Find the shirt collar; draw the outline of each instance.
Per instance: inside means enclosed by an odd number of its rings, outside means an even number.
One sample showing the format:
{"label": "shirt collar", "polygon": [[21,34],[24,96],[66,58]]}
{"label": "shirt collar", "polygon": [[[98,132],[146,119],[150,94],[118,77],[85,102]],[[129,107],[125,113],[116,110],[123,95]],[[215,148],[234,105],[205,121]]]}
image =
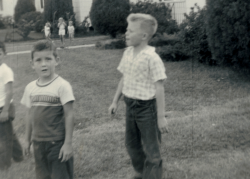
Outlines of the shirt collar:
{"label": "shirt collar", "polygon": [[[145,47],[140,53],[141,54],[147,54],[147,55],[151,54],[155,52],[155,47],[149,46],[149,45]],[[134,48],[133,46],[127,48],[130,48],[130,50],[133,50]]]}

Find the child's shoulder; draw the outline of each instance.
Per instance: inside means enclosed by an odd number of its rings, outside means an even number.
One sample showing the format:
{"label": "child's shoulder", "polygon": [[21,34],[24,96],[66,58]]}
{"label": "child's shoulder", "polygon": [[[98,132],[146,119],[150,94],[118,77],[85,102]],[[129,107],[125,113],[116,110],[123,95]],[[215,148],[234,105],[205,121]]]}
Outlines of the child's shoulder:
{"label": "child's shoulder", "polygon": [[63,87],[71,87],[71,84],[66,80],[62,77],[60,76],[59,75],[56,81],[56,86],[57,86],[60,87],[58,86]]}
{"label": "child's shoulder", "polygon": [[26,89],[28,89],[32,87],[36,86],[37,80],[33,80],[35,81],[32,81],[26,85]]}
{"label": "child's shoulder", "polygon": [[7,64],[3,63],[0,65],[1,72],[4,73],[9,72],[13,73],[12,69],[7,65]]}
{"label": "child's shoulder", "polygon": [[149,56],[149,59],[154,60],[161,60],[160,56],[156,53],[156,51],[155,47],[149,46],[147,46],[143,51],[144,55],[145,53],[148,58]]}

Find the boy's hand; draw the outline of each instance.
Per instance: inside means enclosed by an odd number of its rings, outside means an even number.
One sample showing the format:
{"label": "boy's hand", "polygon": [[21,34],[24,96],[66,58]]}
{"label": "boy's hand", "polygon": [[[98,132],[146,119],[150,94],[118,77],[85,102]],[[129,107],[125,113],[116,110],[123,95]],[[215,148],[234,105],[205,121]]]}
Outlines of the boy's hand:
{"label": "boy's hand", "polygon": [[117,103],[112,103],[108,110],[108,112],[110,115],[115,114],[115,113],[117,109]]}
{"label": "boy's hand", "polygon": [[29,155],[30,154],[30,150],[31,142],[30,142],[26,140],[25,139],[24,148],[24,155]]}
{"label": "boy's hand", "polygon": [[59,159],[62,158],[61,162],[65,162],[70,159],[73,155],[73,149],[71,144],[65,144],[65,142],[61,149],[59,155]]}
{"label": "boy's hand", "polygon": [[1,114],[0,112],[0,122],[4,122],[8,120],[8,118],[9,120],[8,111],[3,110]]}
{"label": "boy's hand", "polygon": [[167,121],[165,117],[161,117],[163,118],[158,118],[158,122],[157,120],[158,124],[158,127],[161,133],[163,134],[164,133],[168,133],[168,125]]}

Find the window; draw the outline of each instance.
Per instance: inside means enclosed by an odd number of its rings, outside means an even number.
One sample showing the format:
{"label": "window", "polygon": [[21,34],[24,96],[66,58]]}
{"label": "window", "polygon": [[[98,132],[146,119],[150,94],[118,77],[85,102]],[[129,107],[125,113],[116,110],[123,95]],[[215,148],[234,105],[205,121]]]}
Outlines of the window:
{"label": "window", "polygon": [[44,8],[44,0],[40,0],[41,8]]}
{"label": "window", "polygon": [[0,0],[0,11],[3,11],[3,0]]}

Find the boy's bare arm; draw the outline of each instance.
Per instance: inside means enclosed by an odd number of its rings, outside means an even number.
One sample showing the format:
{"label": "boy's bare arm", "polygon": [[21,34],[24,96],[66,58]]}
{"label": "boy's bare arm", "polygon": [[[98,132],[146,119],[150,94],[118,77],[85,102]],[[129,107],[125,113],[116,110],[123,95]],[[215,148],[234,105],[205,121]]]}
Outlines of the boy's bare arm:
{"label": "boy's bare arm", "polygon": [[122,95],[123,82],[124,78],[125,77],[122,77],[118,85],[118,87],[115,94],[113,101],[110,107],[109,108],[108,112],[110,113],[108,114],[114,114],[116,112],[117,108],[117,104]]}
{"label": "boy's bare arm", "polygon": [[28,155],[30,152],[31,139],[32,129],[31,118],[30,120],[29,111],[31,109],[27,108],[26,109],[26,113],[25,120],[26,124],[25,137],[24,152],[25,155]]}
{"label": "boy's bare arm", "polygon": [[73,130],[74,126],[73,111],[73,101],[71,101],[63,105],[64,114],[65,118],[65,131],[66,131],[64,144],[63,145],[61,149],[59,154],[59,158],[62,158],[62,162],[66,161],[72,157],[73,153],[72,142]]}
{"label": "boy's bare arm", "polygon": [[160,81],[155,82],[156,90],[156,94],[157,110],[158,127],[162,134],[163,133],[168,132],[167,119],[166,121],[165,114],[165,98],[164,85],[164,81],[162,80],[158,80]]}
{"label": "boy's bare arm", "polygon": [[0,115],[0,122],[3,122],[8,120],[9,118],[8,110],[9,110],[11,99],[12,101],[13,95],[13,82],[7,82],[9,83],[5,84],[5,94],[6,92],[5,104],[2,111]]}

